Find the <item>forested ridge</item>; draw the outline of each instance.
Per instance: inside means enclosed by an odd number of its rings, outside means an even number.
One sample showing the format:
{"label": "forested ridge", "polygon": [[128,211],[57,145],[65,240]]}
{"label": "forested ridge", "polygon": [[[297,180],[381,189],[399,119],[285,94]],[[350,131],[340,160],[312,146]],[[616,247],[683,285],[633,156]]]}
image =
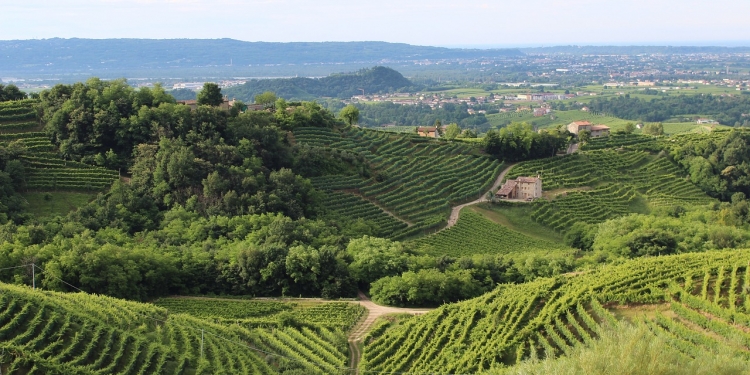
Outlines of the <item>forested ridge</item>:
{"label": "forested ridge", "polygon": [[335,74],[320,78],[292,78],[251,80],[241,85],[226,89],[225,93],[231,97],[249,102],[257,95],[267,91],[274,92],[279,96],[289,100],[312,100],[323,97],[329,97],[347,99],[355,95],[362,94],[362,89],[366,94],[381,93],[386,93],[405,90],[410,91],[418,91],[421,87],[413,83],[394,70],[380,65],[369,69],[365,69],[352,73]]}

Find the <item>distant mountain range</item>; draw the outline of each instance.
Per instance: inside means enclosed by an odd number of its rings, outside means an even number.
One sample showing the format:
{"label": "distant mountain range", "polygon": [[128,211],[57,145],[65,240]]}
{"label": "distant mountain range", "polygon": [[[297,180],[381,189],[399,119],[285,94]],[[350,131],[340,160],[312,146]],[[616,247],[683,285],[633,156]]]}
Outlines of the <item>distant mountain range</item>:
{"label": "distant mountain range", "polygon": [[78,81],[88,76],[98,76],[104,78],[155,78],[168,80],[213,80],[237,77],[245,78],[292,77],[296,76],[321,77],[335,72],[352,71],[377,65],[393,66],[403,72],[461,70],[463,63],[471,60],[521,58],[528,54],[635,54],[652,53],[675,54],[704,53],[739,53],[750,52],[750,47],[666,46],[565,46],[530,48],[481,49],[420,46],[398,43],[376,42],[303,42],[289,43],[249,42],[227,39],[54,39],[0,41],[0,77],[33,78],[46,78]]}
{"label": "distant mountain range", "polygon": [[219,71],[240,72],[239,67],[278,65],[336,64],[357,64],[365,66],[404,61],[473,59],[485,57],[523,56],[519,49],[456,49],[381,42],[349,42],[289,43],[247,42],[228,39],[56,39],[0,41],[0,72],[5,75],[52,74],[65,74],[124,75],[147,71],[175,72],[181,69],[203,70],[208,74]]}

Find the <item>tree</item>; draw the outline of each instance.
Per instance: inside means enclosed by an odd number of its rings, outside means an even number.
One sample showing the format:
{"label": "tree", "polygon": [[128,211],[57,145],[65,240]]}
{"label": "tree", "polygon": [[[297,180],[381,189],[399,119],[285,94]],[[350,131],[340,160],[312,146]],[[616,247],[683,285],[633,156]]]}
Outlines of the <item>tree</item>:
{"label": "tree", "polygon": [[0,102],[3,101],[21,100],[27,97],[26,93],[19,90],[17,86],[11,84],[4,87],[0,84]]}
{"label": "tree", "polygon": [[273,107],[274,103],[277,101],[277,97],[275,93],[270,91],[266,91],[260,94],[259,94],[254,97],[255,103],[258,104],[262,105],[267,108],[269,107]]}
{"label": "tree", "polygon": [[215,83],[205,82],[203,88],[197,95],[197,101],[199,105],[220,106],[223,102],[223,98],[220,87]]}
{"label": "tree", "polygon": [[632,134],[634,131],[636,127],[635,126],[632,122],[628,122],[625,126],[624,131],[626,134]]}
{"label": "tree", "polygon": [[645,125],[643,129],[643,133],[645,134],[654,135],[663,135],[664,133],[664,129],[662,123],[650,123],[646,125]]}
{"label": "tree", "polygon": [[452,123],[447,126],[447,127],[444,135],[446,139],[452,140],[456,138],[461,134],[461,130],[457,123]]}
{"label": "tree", "polygon": [[583,130],[578,133],[578,138],[580,143],[583,144],[587,143],[590,139],[591,138],[591,134],[590,131]]}
{"label": "tree", "polygon": [[350,104],[345,107],[340,111],[339,116],[347,122],[351,126],[358,123],[360,114],[359,109],[355,106]]}
{"label": "tree", "polygon": [[465,129],[460,135],[459,137],[462,138],[477,138],[477,136],[476,132],[470,129]]}
{"label": "tree", "polygon": [[441,137],[443,134],[443,130],[441,121],[438,119],[437,119],[434,124],[435,129],[436,129],[435,131],[438,137]]}

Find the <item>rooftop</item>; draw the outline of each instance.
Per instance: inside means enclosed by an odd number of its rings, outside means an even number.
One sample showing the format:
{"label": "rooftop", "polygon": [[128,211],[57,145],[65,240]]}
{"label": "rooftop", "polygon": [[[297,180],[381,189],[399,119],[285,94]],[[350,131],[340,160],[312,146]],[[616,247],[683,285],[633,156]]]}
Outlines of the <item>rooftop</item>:
{"label": "rooftop", "polygon": [[519,177],[515,180],[519,183],[535,183],[541,179],[537,177]]}
{"label": "rooftop", "polygon": [[508,180],[502,187],[501,189],[496,192],[496,195],[501,196],[499,195],[504,195],[506,196],[510,194],[516,186],[517,184],[518,183],[514,180]]}

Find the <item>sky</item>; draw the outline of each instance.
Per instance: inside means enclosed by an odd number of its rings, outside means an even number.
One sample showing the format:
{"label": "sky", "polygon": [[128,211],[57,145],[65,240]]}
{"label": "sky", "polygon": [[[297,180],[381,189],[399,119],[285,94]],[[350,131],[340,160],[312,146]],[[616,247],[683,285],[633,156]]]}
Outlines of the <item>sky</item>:
{"label": "sky", "polygon": [[229,38],[248,41],[288,42],[349,41],[382,41],[434,46],[479,47],[576,45],[750,45],[750,23],[746,21],[750,10],[750,0],[496,0],[492,1],[454,0],[221,0],[0,0],[0,40],[55,38]]}

